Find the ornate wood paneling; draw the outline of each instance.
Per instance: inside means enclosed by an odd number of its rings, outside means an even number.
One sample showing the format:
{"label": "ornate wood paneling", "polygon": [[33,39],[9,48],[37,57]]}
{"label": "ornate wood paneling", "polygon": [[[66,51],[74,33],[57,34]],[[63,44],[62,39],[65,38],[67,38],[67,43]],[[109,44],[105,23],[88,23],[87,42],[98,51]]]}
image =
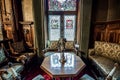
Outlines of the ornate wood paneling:
{"label": "ornate wood paneling", "polygon": [[33,42],[34,36],[33,32],[34,34],[33,30],[34,32],[32,25],[33,25],[33,21],[23,21],[19,23],[23,25],[23,28],[24,38],[25,42],[30,46],[33,46]]}
{"label": "ornate wood paneling", "polygon": [[115,20],[117,21],[113,21],[101,22],[96,22],[95,25],[94,35],[95,33],[94,37],[94,40],[101,41],[105,41],[109,42],[120,43],[120,20]]}

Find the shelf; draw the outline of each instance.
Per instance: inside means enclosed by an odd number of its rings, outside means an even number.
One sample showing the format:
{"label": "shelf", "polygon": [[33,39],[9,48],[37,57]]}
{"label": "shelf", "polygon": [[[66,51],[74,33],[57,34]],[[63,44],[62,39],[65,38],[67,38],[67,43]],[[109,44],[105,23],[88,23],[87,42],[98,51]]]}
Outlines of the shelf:
{"label": "shelf", "polygon": [[33,23],[33,21],[20,21],[19,23],[23,25],[32,25]]}
{"label": "shelf", "polygon": [[116,20],[108,21],[97,21],[93,24],[111,24],[120,23],[120,19]]}
{"label": "shelf", "polygon": [[3,24],[8,25],[12,25],[12,22],[8,21],[4,22],[3,23]]}

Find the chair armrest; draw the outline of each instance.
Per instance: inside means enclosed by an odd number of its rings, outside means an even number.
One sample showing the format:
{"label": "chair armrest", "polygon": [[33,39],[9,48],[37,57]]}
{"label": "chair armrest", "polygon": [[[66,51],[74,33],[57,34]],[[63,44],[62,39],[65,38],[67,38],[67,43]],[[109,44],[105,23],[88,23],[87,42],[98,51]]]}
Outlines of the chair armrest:
{"label": "chair armrest", "polygon": [[43,54],[44,53],[48,52],[50,48],[48,47],[42,50]]}
{"label": "chair armrest", "polygon": [[0,69],[0,76],[2,73],[6,73],[7,71],[7,69]]}
{"label": "chair armrest", "polygon": [[106,80],[112,80],[112,78],[118,66],[118,63],[115,63],[113,68],[110,72],[106,78]]}
{"label": "chair armrest", "polygon": [[19,56],[17,59],[16,57],[16,61],[21,62],[24,64],[25,64],[26,59],[27,61],[27,56],[26,55],[23,55]]}
{"label": "chair armrest", "polygon": [[88,55],[94,55],[95,54],[94,49],[89,49],[88,51]]}
{"label": "chair armrest", "polygon": [[76,48],[74,48],[74,50],[77,56],[82,57],[80,56],[84,54],[83,53],[80,49]]}

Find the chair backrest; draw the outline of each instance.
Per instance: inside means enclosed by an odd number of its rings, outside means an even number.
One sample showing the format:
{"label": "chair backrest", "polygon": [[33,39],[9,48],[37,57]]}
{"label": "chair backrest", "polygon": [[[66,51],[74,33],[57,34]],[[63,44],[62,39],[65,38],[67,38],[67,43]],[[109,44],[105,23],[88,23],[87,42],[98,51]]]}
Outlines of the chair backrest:
{"label": "chair backrest", "polygon": [[14,43],[8,42],[10,49],[11,53],[14,54],[24,52],[25,50],[24,42],[22,41],[18,41],[20,42],[12,42]]}
{"label": "chair backrest", "polygon": [[[57,51],[58,49],[58,41],[50,41],[48,47],[50,51]],[[74,42],[72,41],[67,41],[65,44],[65,50],[69,50],[67,51],[72,50],[74,49]]]}

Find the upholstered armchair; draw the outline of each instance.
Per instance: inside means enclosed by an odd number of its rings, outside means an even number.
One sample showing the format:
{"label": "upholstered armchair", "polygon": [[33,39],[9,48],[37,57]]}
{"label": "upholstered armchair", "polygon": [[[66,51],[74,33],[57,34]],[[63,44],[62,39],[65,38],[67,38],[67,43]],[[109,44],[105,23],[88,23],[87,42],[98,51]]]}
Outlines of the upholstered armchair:
{"label": "upholstered armchair", "polygon": [[[3,80],[1,79],[6,80],[13,80],[17,78],[18,76],[19,78],[19,74],[23,71],[24,65],[21,63],[19,63],[10,62],[10,59],[7,57],[9,56],[7,50],[4,48],[3,43],[0,47],[0,80]],[[12,65],[13,66],[8,65],[11,63]]]}

